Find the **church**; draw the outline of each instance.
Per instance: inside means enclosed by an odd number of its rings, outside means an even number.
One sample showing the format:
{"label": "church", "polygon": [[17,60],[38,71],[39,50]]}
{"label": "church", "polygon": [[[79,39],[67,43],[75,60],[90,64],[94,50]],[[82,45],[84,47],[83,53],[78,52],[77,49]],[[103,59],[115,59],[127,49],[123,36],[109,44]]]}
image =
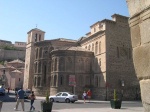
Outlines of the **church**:
{"label": "church", "polygon": [[45,32],[37,28],[31,29],[27,34],[26,52],[25,61],[24,80],[23,89],[30,89],[34,91],[36,95],[45,96],[47,90],[52,96],[58,92],[65,91],[71,92],[77,94],[80,99],[83,92],[91,88],[92,94],[92,98],[102,100],[108,100],[113,98],[113,90],[115,89],[118,95],[122,94],[124,100],[134,100],[135,96],[139,93],[139,83],[135,74],[134,65],[133,67],[132,50],[130,32],[128,21],[128,17],[117,14],[112,15],[112,20],[106,19],[97,22],[90,26],[90,31],[84,36],[76,40],[67,39],[63,38],[59,38],[51,40],[44,40]]}

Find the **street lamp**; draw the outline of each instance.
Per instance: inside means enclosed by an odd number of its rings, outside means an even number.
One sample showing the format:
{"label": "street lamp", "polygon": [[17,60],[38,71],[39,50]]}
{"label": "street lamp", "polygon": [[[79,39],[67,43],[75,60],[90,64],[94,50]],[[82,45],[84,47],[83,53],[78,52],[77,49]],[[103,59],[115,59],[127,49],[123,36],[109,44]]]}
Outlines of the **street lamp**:
{"label": "street lamp", "polygon": [[121,86],[124,87],[124,82],[125,81],[121,80]]}
{"label": "street lamp", "polygon": [[123,87],[125,86],[124,81],[125,80],[121,80],[121,87],[122,85],[121,94],[121,99],[122,101],[123,93]]}

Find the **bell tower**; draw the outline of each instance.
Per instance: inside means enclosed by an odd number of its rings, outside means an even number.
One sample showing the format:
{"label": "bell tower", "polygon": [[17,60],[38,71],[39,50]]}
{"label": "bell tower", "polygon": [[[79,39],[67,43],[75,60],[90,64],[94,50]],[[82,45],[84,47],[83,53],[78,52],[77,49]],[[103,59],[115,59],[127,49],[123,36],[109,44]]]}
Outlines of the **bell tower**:
{"label": "bell tower", "polygon": [[45,32],[37,28],[35,28],[31,30],[27,33],[27,40],[26,49],[25,64],[24,77],[24,81],[23,88],[26,89],[30,89],[32,90],[34,75],[34,64],[35,54],[35,50],[34,43],[42,41],[44,41]]}

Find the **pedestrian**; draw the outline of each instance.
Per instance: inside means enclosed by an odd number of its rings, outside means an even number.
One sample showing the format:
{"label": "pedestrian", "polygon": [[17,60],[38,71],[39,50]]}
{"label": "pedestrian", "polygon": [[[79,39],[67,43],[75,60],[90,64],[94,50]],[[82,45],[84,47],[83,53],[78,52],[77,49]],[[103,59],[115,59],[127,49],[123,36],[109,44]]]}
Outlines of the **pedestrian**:
{"label": "pedestrian", "polygon": [[85,90],[83,94],[84,103],[85,103],[87,94],[86,94]]}
{"label": "pedestrian", "polygon": [[90,103],[91,96],[92,94],[90,88],[87,93],[87,96]]}
{"label": "pedestrian", "polygon": [[31,107],[30,105],[30,112],[32,109],[32,107],[34,111],[35,109],[35,107],[33,105],[34,101],[36,98],[34,94],[34,92],[33,90],[29,96],[30,101],[31,99],[30,103]]}
{"label": "pedestrian", "polygon": [[19,103],[21,102],[23,112],[24,110],[24,93],[25,93],[23,89],[21,88],[20,88],[17,93],[17,97],[16,106],[14,109],[16,112],[18,109]]}

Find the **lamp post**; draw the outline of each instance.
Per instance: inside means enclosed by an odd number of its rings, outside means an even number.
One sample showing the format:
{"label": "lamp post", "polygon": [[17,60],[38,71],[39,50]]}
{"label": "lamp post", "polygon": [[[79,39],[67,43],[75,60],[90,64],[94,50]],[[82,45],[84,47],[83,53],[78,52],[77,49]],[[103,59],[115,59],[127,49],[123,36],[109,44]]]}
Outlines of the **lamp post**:
{"label": "lamp post", "polygon": [[121,94],[121,99],[122,101],[123,93],[123,87],[125,86],[124,81],[125,80],[121,80],[121,89],[122,87]]}

